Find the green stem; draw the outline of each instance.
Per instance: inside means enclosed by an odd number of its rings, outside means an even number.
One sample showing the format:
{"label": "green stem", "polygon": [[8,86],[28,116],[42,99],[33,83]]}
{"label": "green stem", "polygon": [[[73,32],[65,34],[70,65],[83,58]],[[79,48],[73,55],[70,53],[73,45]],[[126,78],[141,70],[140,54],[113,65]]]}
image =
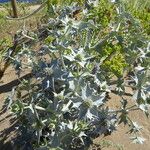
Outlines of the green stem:
{"label": "green stem", "polygon": [[59,49],[59,53],[62,64],[64,70],[66,71],[67,70],[65,65],[63,57],[61,51]]}

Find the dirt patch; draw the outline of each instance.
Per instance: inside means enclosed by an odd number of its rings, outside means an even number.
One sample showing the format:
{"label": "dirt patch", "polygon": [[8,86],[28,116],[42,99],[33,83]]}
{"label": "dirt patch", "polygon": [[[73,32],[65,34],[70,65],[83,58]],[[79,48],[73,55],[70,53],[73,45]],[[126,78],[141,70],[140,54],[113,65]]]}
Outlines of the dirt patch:
{"label": "dirt patch", "polygon": [[[126,133],[130,130],[129,129],[128,127],[121,124],[118,126],[117,131],[113,132],[112,135],[103,138],[99,138],[95,139],[95,143],[100,143],[100,140],[107,140],[111,141],[115,144],[119,144],[120,146],[124,148],[124,150],[149,150],[150,148],[150,119],[148,118],[139,110],[140,111],[132,111],[129,115],[132,119],[133,121],[138,123],[139,125],[143,127],[143,129],[141,131],[141,136],[145,138],[146,140],[143,145],[139,144],[135,144],[129,139],[134,135],[131,135]],[[110,96],[111,98],[109,102],[109,106],[112,108],[119,108],[120,104],[120,97],[114,94],[111,94]],[[130,105],[134,104],[133,99],[129,96],[125,96],[124,99],[125,97],[128,101]],[[102,149],[104,150],[117,150],[114,145],[114,147],[109,146],[111,147],[107,148]],[[126,91],[128,93],[132,93],[132,90],[129,88],[127,88]]]}
{"label": "dirt patch", "polygon": [[[15,137],[16,137],[17,133],[16,126],[17,128],[17,122],[15,118],[13,118],[12,113],[11,115],[10,111],[6,110],[5,99],[11,92],[13,87],[18,85],[20,83],[16,76],[15,71],[12,67],[9,67],[5,73],[5,74],[2,79],[0,85],[0,150],[5,150],[14,149],[14,147],[12,147],[12,142]],[[29,71],[26,70],[21,76],[21,78],[28,78],[30,75]]]}
{"label": "dirt patch", "polygon": [[[30,5],[32,6],[28,6],[29,10],[34,11],[32,10],[36,10],[40,5]],[[0,6],[0,11],[6,11],[6,9],[4,7]]]}
{"label": "dirt patch", "polygon": [[[37,28],[38,24],[40,24],[40,19],[43,15],[43,13],[41,12],[39,12],[33,16],[25,20],[17,20],[19,21],[10,20],[6,19],[6,16],[4,15],[8,15],[8,13],[5,9],[5,8],[0,7],[0,13],[3,14],[1,18],[0,19],[0,38],[1,38],[5,39],[3,38],[9,39],[11,40],[16,32],[21,29],[24,28],[25,25],[26,29],[26,30],[30,29],[32,30]],[[38,8],[41,5],[33,5],[28,7],[26,15],[29,14]],[[20,13],[20,10],[18,10],[18,13]],[[25,15],[20,15],[23,16]]]}

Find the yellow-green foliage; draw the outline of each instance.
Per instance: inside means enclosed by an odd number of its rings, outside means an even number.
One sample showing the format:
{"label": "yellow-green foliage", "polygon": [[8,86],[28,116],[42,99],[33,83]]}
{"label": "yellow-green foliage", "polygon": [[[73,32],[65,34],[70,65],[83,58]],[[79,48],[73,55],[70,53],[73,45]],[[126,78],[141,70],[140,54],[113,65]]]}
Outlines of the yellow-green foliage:
{"label": "yellow-green foliage", "polygon": [[104,69],[109,72],[111,72],[118,77],[122,75],[124,70],[124,69],[127,65],[125,61],[124,56],[120,53],[118,53],[115,55],[114,56],[111,60],[106,60],[102,66],[103,68]]}
{"label": "yellow-green foliage", "polygon": [[[102,65],[103,69],[104,69],[109,72],[111,72],[115,75],[119,77],[120,76],[121,76],[124,70],[124,69],[127,65],[124,57],[124,53],[121,45],[117,44],[115,45],[111,44],[107,44],[103,49],[103,51],[100,55],[100,57],[103,57],[108,56]],[[109,57],[110,56],[112,57]]]}
{"label": "yellow-green foliage", "polygon": [[144,32],[148,34],[149,36],[150,34],[150,1],[148,0],[128,0],[124,1],[126,5],[126,8],[137,20],[138,18],[141,24],[144,29]]}
{"label": "yellow-green foliage", "polygon": [[[126,67],[126,63],[124,57],[123,50],[122,46],[118,44],[106,43],[103,47],[99,54],[98,55],[99,58],[96,59],[106,57],[106,60],[103,62],[102,67],[107,71],[112,73],[110,74],[113,74],[117,76],[121,76],[125,67]],[[92,9],[91,12],[92,15],[88,16],[92,19],[94,17],[97,22],[101,25],[99,30],[100,30],[101,33],[100,34],[101,38],[106,35],[108,31],[109,33],[109,24],[115,19],[116,15],[116,10],[114,6],[110,1],[106,0],[101,0],[98,7]],[[110,59],[109,57],[113,52],[113,55]],[[107,58],[108,56],[108,60]]]}
{"label": "yellow-green foliage", "polygon": [[110,21],[114,18],[115,14],[114,11],[115,13],[115,9],[113,8],[114,6],[109,2],[111,1],[105,0],[101,0],[98,7],[95,7],[95,8],[90,11],[92,11],[92,15],[90,15],[91,19],[94,17],[101,25],[102,28],[107,28],[109,23],[110,23]]}
{"label": "yellow-green foliage", "polygon": [[148,33],[146,34],[150,35],[150,8],[146,8],[148,9],[138,10],[136,10],[132,11],[133,15],[138,19],[140,20],[141,24],[144,29],[145,33]]}
{"label": "yellow-green foliage", "polygon": [[1,10],[0,13],[0,27],[1,29],[2,25],[3,27],[6,22],[5,18],[7,13],[6,12]]}

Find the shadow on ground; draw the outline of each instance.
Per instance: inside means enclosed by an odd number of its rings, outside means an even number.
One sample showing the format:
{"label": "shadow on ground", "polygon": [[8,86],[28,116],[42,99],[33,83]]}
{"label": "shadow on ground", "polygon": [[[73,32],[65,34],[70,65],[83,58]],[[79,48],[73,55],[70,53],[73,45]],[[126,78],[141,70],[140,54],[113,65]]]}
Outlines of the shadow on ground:
{"label": "shadow on ground", "polygon": [[3,93],[10,92],[12,89],[14,87],[18,85],[19,85],[19,84],[21,80],[30,78],[32,75],[33,74],[29,73],[25,75],[20,78],[19,80],[17,79],[14,80],[1,86],[0,87],[0,94]]}
{"label": "shadow on ground", "polygon": [[[19,149],[16,147],[16,143],[21,140],[21,138],[19,134],[19,130],[17,130],[18,124],[19,124],[18,121],[14,118],[12,116],[8,111],[6,107],[7,107],[7,102],[3,100],[3,99],[1,95],[0,99],[2,98],[1,102],[0,119],[0,150],[16,150],[20,150],[20,147]],[[30,73],[23,75],[21,78],[13,80],[0,86],[0,94],[2,94],[2,95],[8,92],[12,91],[12,88],[19,85],[21,80],[26,79],[28,79],[33,76],[31,75],[33,74]],[[25,148],[26,149],[21,149],[23,150],[29,150]]]}
{"label": "shadow on ground", "polygon": [[1,124],[5,119],[9,119],[11,120],[9,120],[11,125],[7,128],[0,132],[0,150],[15,150],[14,147],[13,142],[17,137],[17,130],[16,132],[17,121],[14,120],[14,119],[10,119],[11,118],[11,115],[6,116],[3,120],[2,118],[0,121]]}

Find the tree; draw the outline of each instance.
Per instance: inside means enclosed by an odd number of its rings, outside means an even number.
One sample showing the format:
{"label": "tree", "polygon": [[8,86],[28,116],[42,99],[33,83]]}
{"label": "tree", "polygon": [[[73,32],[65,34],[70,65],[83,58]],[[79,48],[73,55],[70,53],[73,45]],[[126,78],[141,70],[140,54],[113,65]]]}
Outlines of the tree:
{"label": "tree", "polygon": [[11,0],[11,3],[13,11],[13,16],[14,18],[18,18],[17,8],[17,4],[16,0]]}

